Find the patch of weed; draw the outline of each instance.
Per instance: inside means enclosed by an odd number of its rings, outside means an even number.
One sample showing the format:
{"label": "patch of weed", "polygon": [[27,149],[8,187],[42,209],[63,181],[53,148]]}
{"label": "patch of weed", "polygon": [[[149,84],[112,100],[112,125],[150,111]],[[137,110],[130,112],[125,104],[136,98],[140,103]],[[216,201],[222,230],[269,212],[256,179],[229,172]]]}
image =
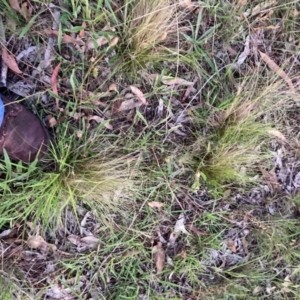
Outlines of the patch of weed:
{"label": "patch of weed", "polygon": [[101,129],[91,135],[85,130],[81,138],[76,137],[76,133],[69,134],[70,127],[62,125],[56,132],[60,137],[57,142],[53,142],[49,157],[49,163],[44,165],[44,169],[35,162],[27,166],[13,163],[7,156],[2,165],[2,169],[5,174],[1,183],[3,190],[3,200],[0,207],[2,224],[11,221],[21,221],[29,218],[35,222],[39,220],[47,227],[51,224],[55,227],[60,221],[66,207],[71,206],[76,213],[77,199],[83,200],[92,210],[106,216],[111,209],[115,211],[129,199],[134,199],[134,164],[136,160],[134,156],[120,156],[116,158],[113,154],[121,151],[104,139],[100,142]]}
{"label": "patch of weed", "polygon": [[[284,114],[285,108],[289,106],[291,98],[289,92],[280,91],[281,85],[275,82],[265,87],[256,85],[255,80],[250,79],[245,81],[235,97],[221,103],[218,108],[213,109],[207,121],[207,134],[198,136],[196,141],[192,148],[191,152],[186,154],[182,160],[186,159],[197,166],[195,182],[193,188],[197,189],[200,185],[200,181],[204,181],[208,184],[215,187],[220,186],[226,183],[235,183],[241,185],[249,183],[254,179],[257,163],[268,160],[271,156],[266,149],[268,141],[275,136],[284,139],[283,135],[276,128],[281,128],[279,120],[280,116],[278,107],[281,107],[281,113]],[[255,92],[249,92],[241,90],[246,87],[253,86]],[[269,95],[274,95],[278,89],[278,96],[275,98]],[[189,160],[192,156],[194,160]],[[273,116],[277,116],[276,120]]]}

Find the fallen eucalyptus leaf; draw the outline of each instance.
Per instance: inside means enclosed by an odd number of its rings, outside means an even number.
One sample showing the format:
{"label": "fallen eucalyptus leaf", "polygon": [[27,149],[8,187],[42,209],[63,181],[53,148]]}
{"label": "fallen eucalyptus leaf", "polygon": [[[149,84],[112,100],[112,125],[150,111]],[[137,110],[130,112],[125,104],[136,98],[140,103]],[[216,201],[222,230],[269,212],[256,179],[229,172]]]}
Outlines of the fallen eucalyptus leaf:
{"label": "fallen eucalyptus leaf", "polygon": [[270,69],[284,80],[286,81],[293,93],[294,91],[295,93],[295,89],[291,79],[289,77],[284,70],[280,67],[266,54],[258,50],[258,51],[260,54],[263,61],[267,64]]}
{"label": "fallen eucalyptus leaf", "polygon": [[[74,38],[70,36],[65,33],[64,33],[62,37],[62,41],[65,43],[69,43],[82,46],[84,45],[84,42],[82,40]],[[47,35],[54,35],[58,37],[59,36],[59,32],[56,30],[48,29],[46,29],[44,30]]]}
{"label": "fallen eucalyptus leaf", "polygon": [[192,82],[187,81],[184,79],[180,78],[176,78],[164,76],[162,78],[162,83],[166,84],[167,85],[186,85],[191,86],[189,85],[194,85],[194,83]]}
{"label": "fallen eucalyptus leaf", "polygon": [[146,105],[148,104],[146,98],[144,96],[143,92],[139,89],[136,87],[131,85],[130,87],[132,92],[133,92],[142,104]]}
{"label": "fallen eucalyptus leaf", "polygon": [[160,202],[152,201],[153,202],[148,202],[148,205],[152,208],[160,208],[164,206],[164,204]]}
{"label": "fallen eucalyptus leaf", "polygon": [[8,67],[10,69],[14,72],[18,74],[22,74],[22,72],[19,68],[13,55],[9,54],[6,48],[4,47],[2,47],[2,59]]}
{"label": "fallen eucalyptus leaf", "polygon": [[165,262],[165,253],[161,242],[158,242],[152,249],[153,259],[156,266],[157,273],[159,273],[163,270]]}
{"label": "fallen eucalyptus leaf", "polygon": [[20,9],[19,1],[17,0],[9,0],[10,6],[15,10],[18,12],[20,12],[21,8]]}

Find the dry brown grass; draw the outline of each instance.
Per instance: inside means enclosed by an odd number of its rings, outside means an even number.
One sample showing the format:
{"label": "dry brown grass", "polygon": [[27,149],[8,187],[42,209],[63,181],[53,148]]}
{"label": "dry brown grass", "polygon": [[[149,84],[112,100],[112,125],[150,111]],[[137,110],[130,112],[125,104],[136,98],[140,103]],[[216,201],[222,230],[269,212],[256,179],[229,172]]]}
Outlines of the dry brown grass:
{"label": "dry brown grass", "polygon": [[178,21],[176,17],[176,10],[177,8],[175,4],[168,0],[154,0],[152,1],[142,0],[140,1],[136,1],[132,11],[132,18],[129,23],[128,34],[127,38],[131,49],[133,49],[132,55],[135,56],[144,51],[152,49],[157,45],[161,43],[166,43],[170,42],[177,30],[177,25]]}
{"label": "dry brown grass", "polygon": [[135,160],[131,157],[125,156],[120,158],[108,159],[93,158],[85,162],[76,164],[74,171],[63,179],[64,185],[68,191],[72,191],[77,197],[82,199],[92,208],[96,208],[104,214],[108,214],[112,211],[117,211],[120,209],[120,205],[124,205],[127,200],[133,198],[134,185],[134,178],[136,174],[134,166]]}
{"label": "dry brown grass", "polygon": [[165,61],[179,61],[175,54],[179,55],[179,51],[180,47],[179,43],[180,37],[179,32],[185,13],[178,9],[178,3],[168,0],[155,0],[151,1],[143,0],[139,1],[135,0],[127,3],[121,11],[122,17],[122,23],[120,31],[121,39],[119,45],[119,50],[120,61],[119,68],[131,76],[140,70],[145,68],[149,71],[151,67]]}

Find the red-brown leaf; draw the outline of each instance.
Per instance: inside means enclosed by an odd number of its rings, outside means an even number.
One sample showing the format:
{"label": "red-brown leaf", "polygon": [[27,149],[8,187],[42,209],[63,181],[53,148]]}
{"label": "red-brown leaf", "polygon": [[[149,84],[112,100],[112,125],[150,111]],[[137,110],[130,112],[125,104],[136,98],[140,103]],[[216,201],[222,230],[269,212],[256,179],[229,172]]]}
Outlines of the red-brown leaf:
{"label": "red-brown leaf", "polygon": [[142,104],[146,105],[148,104],[146,98],[144,96],[143,92],[139,89],[136,87],[131,85],[130,87],[132,92],[133,92]]}
{"label": "red-brown leaf", "polygon": [[21,8],[20,9],[19,1],[17,0],[9,0],[10,6],[15,10],[19,12],[20,12]]}
{"label": "red-brown leaf", "polygon": [[[72,37],[64,33],[62,39],[63,42],[65,43],[69,43],[73,44],[82,45],[80,46],[84,45],[84,43],[83,41]],[[58,37],[59,36],[59,32],[56,30],[48,29],[46,29],[44,30],[46,34],[50,35],[54,35]]]}
{"label": "red-brown leaf", "polygon": [[262,52],[258,50],[258,51],[260,54],[263,61],[267,64],[270,69],[284,80],[286,81],[293,93],[294,91],[295,93],[295,88],[292,82],[292,81],[285,71],[272,60],[267,54]]}
{"label": "red-brown leaf", "polygon": [[157,273],[159,273],[163,270],[165,262],[165,253],[161,242],[158,242],[157,245],[154,246],[152,250],[154,262],[155,262]]}
{"label": "red-brown leaf", "polygon": [[198,230],[193,224],[189,224],[188,227],[192,232],[198,235],[204,236],[209,235],[209,233]]}
{"label": "red-brown leaf", "polygon": [[56,118],[50,115],[48,117],[49,126],[52,128],[57,125],[57,121]]}
{"label": "red-brown leaf", "polygon": [[[51,77],[51,85],[53,92],[57,95],[58,95],[57,82],[57,78],[58,74],[61,64],[60,62],[55,68],[54,67],[53,73]],[[56,100],[56,106],[58,110],[59,108],[59,102],[57,98]]]}
{"label": "red-brown leaf", "polygon": [[236,253],[237,251],[234,241],[230,238],[227,240],[227,245],[229,249],[232,253]]}
{"label": "red-brown leaf", "polygon": [[61,63],[60,63],[54,68],[53,73],[51,77],[51,85],[53,92],[57,95],[58,95],[57,84],[57,79],[58,73],[60,69]]}
{"label": "red-brown leaf", "polygon": [[15,59],[13,55],[10,55],[5,47],[3,47],[2,50],[2,60],[5,62],[9,69],[10,69],[14,72],[18,74],[22,74],[22,71],[19,69]]}

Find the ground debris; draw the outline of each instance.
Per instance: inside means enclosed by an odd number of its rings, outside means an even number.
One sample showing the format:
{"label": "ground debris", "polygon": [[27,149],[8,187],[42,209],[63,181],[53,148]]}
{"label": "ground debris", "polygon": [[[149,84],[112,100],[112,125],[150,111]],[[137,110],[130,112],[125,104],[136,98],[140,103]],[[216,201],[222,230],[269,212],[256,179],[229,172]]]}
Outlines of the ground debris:
{"label": "ground debris", "polygon": [[163,271],[164,266],[166,257],[165,254],[164,250],[162,246],[162,243],[158,242],[157,245],[154,246],[152,250],[153,259],[156,266],[157,273],[159,273]]}
{"label": "ground debris", "polygon": [[[193,0],[172,2],[150,1],[104,1],[102,6],[91,2],[55,1],[49,4],[36,1],[9,1],[10,13],[15,12],[13,20],[4,19],[7,38],[2,40],[2,72],[8,64],[7,83],[8,90],[27,99],[26,103],[47,125],[54,146],[48,157],[37,166],[26,166],[13,162],[1,161],[2,214],[8,221],[0,231],[0,248],[4,273],[23,289],[48,299],[154,299],[208,299],[266,297],[272,298],[289,297],[299,285],[299,271],[294,262],[298,250],[300,168],[299,159],[299,59],[297,55],[299,4],[269,0],[261,3],[242,0],[205,3]],[[130,170],[138,169],[138,174],[130,175],[130,181],[141,183],[136,196],[130,195],[118,206],[98,208],[99,203],[111,197],[123,195],[123,191],[110,192],[97,202],[90,201],[91,195],[97,199],[100,194],[93,188],[103,182],[90,177],[88,183],[82,180],[99,162],[92,158],[108,146],[120,154]],[[226,166],[233,148],[243,150],[251,130],[260,134],[260,124],[265,125],[266,140],[257,138],[258,144],[250,150],[260,155],[258,161],[240,166],[241,154],[233,161],[234,170],[242,170],[238,181],[232,180]],[[53,196],[50,206],[59,198],[63,206],[54,208],[48,224],[44,223],[43,201],[39,216],[31,207],[38,195],[32,186],[44,184],[39,179],[53,176],[54,180],[40,191],[44,195],[62,179],[62,192]],[[160,32],[156,30],[167,18],[151,23],[164,9],[168,15],[173,11],[172,22]],[[238,140],[239,130],[247,123],[258,104],[263,106]],[[221,168],[215,171],[213,156],[227,158],[221,161]],[[74,190],[81,184],[89,187],[80,195]],[[220,185],[215,178],[228,173],[228,177]],[[157,3],[162,6],[149,13],[147,9]],[[249,104],[241,108],[230,104],[240,102]],[[74,181],[68,202],[68,183]],[[150,34],[155,39],[148,42],[143,39]],[[134,167],[130,162],[132,157],[138,158]],[[26,185],[37,175],[37,183]],[[83,176],[76,177],[84,164]],[[61,222],[55,223],[56,214],[61,216]],[[8,211],[18,217],[13,220]],[[268,108],[276,102],[277,108]]]}

